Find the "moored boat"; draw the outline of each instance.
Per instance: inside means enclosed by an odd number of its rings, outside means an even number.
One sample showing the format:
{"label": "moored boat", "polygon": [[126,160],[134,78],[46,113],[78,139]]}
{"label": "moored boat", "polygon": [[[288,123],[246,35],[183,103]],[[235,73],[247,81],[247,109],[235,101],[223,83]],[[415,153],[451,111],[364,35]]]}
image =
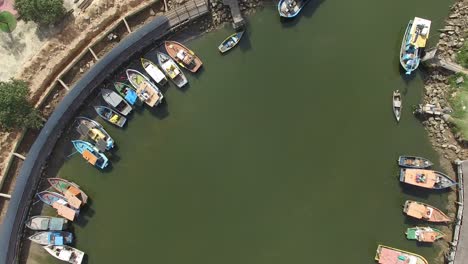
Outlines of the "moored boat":
{"label": "moored boat", "polygon": [[88,200],[88,196],[83,192],[77,184],[61,178],[49,178],[48,181],[52,187],[64,196],[69,202],[73,207],[79,209],[82,204],[86,204]]}
{"label": "moored boat", "polygon": [[170,79],[180,88],[184,86],[188,83],[187,79],[184,74],[173,60],[167,55],[161,52],[157,52],[158,63],[161,68]]}
{"label": "moored boat", "polygon": [[146,76],[139,72],[135,70],[131,69],[127,69],[126,72],[129,81],[132,85],[136,92],[138,97],[149,106],[153,107],[161,103],[163,98],[163,95],[157,86],[150,81]]}
{"label": "moored boat", "polygon": [[244,33],[244,31],[242,31],[233,34],[226,38],[218,47],[219,51],[222,53],[224,53],[230,50],[236,46],[240,41]]}
{"label": "moored boat", "polygon": [[413,156],[400,156],[398,159],[398,164],[400,167],[409,168],[415,168],[422,169],[431,167],[434,164],[429,160],[421,157]]}
{"label": "moored boat", "polygon": [[115,92],[111,90],[107,89],[102,89],[101,92],[102,97],[106,103],[107,103],[116,110],[123,115],[126,116],[132,111],[132,107],[131,106],[125,99]]}
{"label": "moored boat", "polygon": [[44,246],[44,249],[50,254],[56,258],[63,261],[74,264],[81,264],[83,260],[84,256],[85,253],[77,249],[67,246]]}
{"label": "moored boat", "polygon": [[191,50],[180,43],[175,41],[165,41],[165,48],[168,55],[173,59],[182,67],[194,73],[198,71],[203,64],[199,57]]}
{"label": "moored boat", "polygon": [[119,82],[115,82],[114,85],[114,87],[119,94],[131,105],[135,105],[140,106],[142,103],[141,99],[140,101],[139,99],[136,92],[133,88],[133,87],[125,83]]}
{"label": "moored boat", "polygon": [[78,124],[77,126],[77,130],[81,135],[90,139],[95,142],[97,148],[102,152],[105,150],[111,150],[114,146],[114,140],[109,134],[103,127],[103,126],[96,121],[85,117],[77,117],[76,120]]}
{"label": "moored boat", "polygon": [[36,194],[37,197],[46,204],[53,207],[55,209],[56,209],[58,214],[71,221],[73,221],[78,214],[79,214],[79,210],[74,208],[69,204],[67,199],[63,196],[57,193],[48,191],[43,191]]}
{"label": "moored boat", "polygon": [[302,9],[309,1],[310,0],[280,0],[278,3],[278,11],[281,17],[290,18],[297,16]]}
{"label": "moored boat", "polygon": [[143,67],[150,77],[158,84],[163,85],[166,83],[167,83],[167,79],[163,72],[158,68],[156,64],[149,60],[144,58],[141,58],[141,63]]}
{"label": "moored boat", "polygon": [[28,238],[30,240],[41,245],[52,245],[61,246],[65,244],[71,244],[73,240],[73,236],[72,233],[63,231],[47,231],[43,232],[40,232],[36,233]]}
{"label": "moored boat", "polygon": [[105,155],[105,154],[101,152],[97,149],[90,143],[82,140],[73,140],[72,142],[75,148],[82,156],[88,163],[101,169],[104,169],[108,164],[108,159]]}
{"label": "moored boat", "polygon": [[439,230],[435,228],[429,227],[414,227],[412,228],[408,228],[405,234],[406,234],[407,239],[412,240],[416,240],[420,242],[432,243],[439,239],[444,238],[445,234]]}
{"label": "moored boat", "polygon": [[399,263],[404,264],[428,264],[428,261],[423,257],[417,254],[390,247],[383,245],[379,245],[376,253],[375,260],[380,264],[395,264]]}
{"label": "moored boat", "polygon": [[400,64],[405,70],[408,75],[418,68],[420,61],[422,52],[426,45],[427,40],[429,37],[429,33],[431,24],[430,20],[422,19],[424,18],[415,17],[414,20],[410,20],[405,31],[405,34],[402,41],[400,52]]}
{"label": "moored boat", "polygon": [[457,184],[455,181],[448,176],[440,172],[432,170],[419,169],[401,168],[400,171],[400,182],[401,182],[429,189],[443,189],[451,187]]}
{"label": "moored boat", "polygon": [[68,220],[59,217],[41,216],[33,216],[27,220],[25,224],[26,226],[32,230],[39,231],[60,231],[66,229],[68,226]]}
{"label": "moored boat", "polygon": [[393,92],[393,98],[392,96],[393,106],[393,110],[395,117],[398,123],[400,121],[401,115],[402,102],[401,95],[399,91],[400,90],[397,90]]}
{"label": "moored boat", "polygon": [[119,127],[123,127],[126,122],[127,119],[122,115],[116,111],[111,108],[104,106],[94,106],[95,110],[100,117],[110,123]]}
{"label": "moored boat", "polygon": [[404,205],[403,212],[407,215],[414,218],[436,223],[444,223],[451,222],[451,219],[439,209],[427,204],[420,202],[409,200],[407,200]]}

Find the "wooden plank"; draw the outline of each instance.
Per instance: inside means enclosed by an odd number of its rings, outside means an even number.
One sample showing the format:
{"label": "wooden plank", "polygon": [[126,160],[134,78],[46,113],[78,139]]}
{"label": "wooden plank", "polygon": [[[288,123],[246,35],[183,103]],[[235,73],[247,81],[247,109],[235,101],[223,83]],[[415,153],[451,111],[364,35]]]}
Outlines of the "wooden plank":
{"label": "wooden plank", "polygon": [[124,23],[126,27],[128,32],[131,33],[132,33],[131,29],[125,17],[123,17],[122,20]]}

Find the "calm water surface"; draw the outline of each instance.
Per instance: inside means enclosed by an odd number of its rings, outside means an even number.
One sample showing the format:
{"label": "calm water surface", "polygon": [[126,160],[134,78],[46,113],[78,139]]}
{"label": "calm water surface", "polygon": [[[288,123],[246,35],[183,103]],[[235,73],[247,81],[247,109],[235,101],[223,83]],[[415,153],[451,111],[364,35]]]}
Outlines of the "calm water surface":
{"label": "calm water surface", "polygon": [[[190,87],[182,92],[171,85],[166,92],[166,104],[154,114],[147,109],[133,114],[127,129],[121,130],[105,125],[118,144],[110,172],[103,173],[89,166],[78,155],[66,161],[58,176],[73,179],[87,191],[92,200],[90,207],[84,210],[80,226],[75,224],[76,246],[88,254],[88,263],[244,264],[325,263],[374,263],[375,249],[379,243],[416,252],[431,260],[438,254],[437,247],[420,247],[404,238],[404,229],[418,222],[407,220],[402,213],[402,205],[407,198],[421,200],[445,208],[447,195],[402,187],[397,180],[398,169],[395,162],[398,154],[415,154],[438,160],[421,125],[411,114],[412,106],[419,102],[423,85],[420,74],[409,80],[403,80],[398,65],[398,52],[403,32],[408,21],[416,15],[432,19],[433,44],[451,1],[425,0],[403,1],[362,0],[350,1],[326,0],[320,3],[312,1],[297,20],[287,23],[281,22],[274,7],[268,7],[250,18],[248,31],[240,46],[225,56],[219,56],[216,46],[232,31],[228,27],[187,43],[204,60],[204,70],[198,75],[189,75]],[[396,125],[391,110],[391,93],[400,88],[404,96],[402,123]]]}

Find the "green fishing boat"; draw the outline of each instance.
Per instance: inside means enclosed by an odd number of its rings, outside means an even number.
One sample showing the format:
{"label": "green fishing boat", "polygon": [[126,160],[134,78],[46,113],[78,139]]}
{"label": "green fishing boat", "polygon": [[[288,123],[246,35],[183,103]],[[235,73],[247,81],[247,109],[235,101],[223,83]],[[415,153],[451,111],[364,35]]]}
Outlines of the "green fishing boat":
{"label": "green fishing boat", "polygon": [[407,239],[412,240],[416,240],[420,242],[432,243],[439,239],[444,238],[445,234],[439,230],[431,227],[415,227],[411,228],[407,228],[406,235]]}

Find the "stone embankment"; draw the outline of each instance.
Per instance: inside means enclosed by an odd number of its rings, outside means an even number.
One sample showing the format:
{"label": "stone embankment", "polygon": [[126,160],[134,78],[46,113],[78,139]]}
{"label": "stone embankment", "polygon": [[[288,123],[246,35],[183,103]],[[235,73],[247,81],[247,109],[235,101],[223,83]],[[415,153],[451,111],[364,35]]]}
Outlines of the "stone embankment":
{"label": "stone embankment", "polygon": [[[437,54],[438,58],[448,61],[455,62],[457,53],[463,46],[468,33],[468,1],[463,0],[454,4],[452,7],[444,28],[440,29],[439,41],[437,45]],[[423,121],[432,143],[445,159],[451,162],[457,159],[464,160],[468,158],[468,151],[464,150],[465,140],[460,133],[454,133],[453,126],[451,123],[451,117],[448,113],[438,117],[436,116],[428,117]],[[446,110],[446,112],[450,112],[451,108],[449,102],[452,96],[453,91],[449,79],[454,73],[438,68],[429,68],[429,73],[425,80],[424,103],[435,105],[438,108]],[[456,82],[467,82],[462,78],[458,78]],[[433,34],[437,34],[437,29],[432,29]]]}

